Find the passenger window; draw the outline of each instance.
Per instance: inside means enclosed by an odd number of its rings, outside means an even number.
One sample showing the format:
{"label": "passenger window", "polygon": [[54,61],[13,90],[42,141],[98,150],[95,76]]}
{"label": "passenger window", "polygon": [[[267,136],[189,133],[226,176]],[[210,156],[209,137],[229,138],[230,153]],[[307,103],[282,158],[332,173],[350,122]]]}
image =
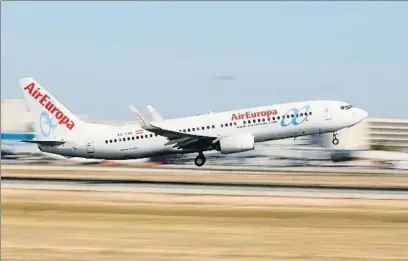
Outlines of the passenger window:
{"label": "passenger window", "polygon": [[261,122],[261,119],[258,119],[258,122]]}
{"label": "passenger window", "polygon": [[294,116],[294,114],[291,114],[292,119]]}
{"label": "passenger window", "polygon": [[127,138],[129,142],[130,138],[130,137]]}
{"label": "passenger window", "polygon": [[290,118],[290,115],[287,115],[287,118]]}
{"label": "passenger window", "polygon": [[275,121],[275,117],[273,117],[272,120]]}
{"label": "passenger window", "polygon": [[251,120],[248,120],[248,124],[252,123],[251,122]]}
{"label": "passenger window", "polygon": [[263,118],[262,121],[265,122],[265,118]]}
{"label": "passenger window", "polygon": [[108,142],[106,139],[105,141],[106,145]]}
{"label": "passenger window", "polygon": [[153,134],[150,134],[150,137],[153,137]]}
{"label": "passenger window", "polygon": [[309,115],[312,115],[312,112],[309,112]]}
{"label": "passenger window", "polygon": [[215,125],[212,125],[212,128],[215,128]]}
{"label": "passenger window", "polygon": [[114,142],[117,142],[116,138],[115,140],[114,138]]}
{"label": "passenger window", "polygon": [[195,131],[195,128],[194,128],[191,130]]}
{"label": "passenger window", "polygon": [[234,122],[235,127],[237,124],[237,122]]}
{"label": "passenger window", "polygon": [[300,113],[301,118],[303,115],[303,113]]}
{"label": "passenger window", "polygon": [[109,140],[110,143],[112,143],[112,140]]}
{"label": "passenger window", "polygon": [[135,140],[135,138],[136,137],[132,136],[132,140]]}
{"label": "passenger window", "polygon": [[136,139],[139,139],[139,136],[136,136]]}
{"label": "passenger window", "polygon": [[243,124],[246,124],[246,121],[243,121]]}
{"label": "passenger window", "polygon": [[189,128],[188,131],[189,132],[192,130]]}
{"label": "passenger window", "polygon": [[207,126],[207,129],[210,129],[210,126]]}
{"label": "passenger window", "polygon": [[142,134],[140,137],[140,139],[143,139],[144,138]]}
{"label": "passenger window", "polygon": [[280,120],[280,116],[277,116],[277,119]]}
{"label": "passenger window", "polygon": [[232,122],[228,125],[232,126],[233,125]]}
{"label": "passenger window", "polygon": [[223,124],[222,124],[219,126],[223,127]]}

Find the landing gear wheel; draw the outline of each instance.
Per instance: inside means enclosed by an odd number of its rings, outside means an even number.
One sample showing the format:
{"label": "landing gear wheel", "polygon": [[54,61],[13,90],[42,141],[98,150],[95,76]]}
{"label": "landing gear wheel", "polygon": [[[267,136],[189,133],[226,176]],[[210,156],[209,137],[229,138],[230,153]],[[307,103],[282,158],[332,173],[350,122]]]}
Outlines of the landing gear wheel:
{"label": "landing gear wheel", "polygon": [[206,158],[201,152],[195,159],[194,161],[196,166],[200,167],[204,165],[206,161]]}
{"label": "landing gear wheel", "polygon": [[334,145],[338,145],[339,143],[339,139],[337,139],[337,134],[335,133],[333,133],[333,138],[332,142]]}

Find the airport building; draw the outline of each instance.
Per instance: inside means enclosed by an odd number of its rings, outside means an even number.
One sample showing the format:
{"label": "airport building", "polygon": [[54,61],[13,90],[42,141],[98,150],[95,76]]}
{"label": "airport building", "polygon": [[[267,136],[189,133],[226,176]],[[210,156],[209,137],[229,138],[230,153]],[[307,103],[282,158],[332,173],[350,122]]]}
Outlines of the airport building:
{"label": "airport building", "polygon": [[[332,134],[317,135],[274,141],[270,144],[277,145],[282,145],[321,146],[336,149],[358,150],[365,149],[369,149],[374,147],[387,146],[397,150],[408,152],[408,120],[392,119],[366,118],[366,120],[350,128],[340,131],[338,135],[340,142],[336,147],[332,143]],[[32,133],[34,132],[30,114],[24,100],[20,99],[11,99],[1,101],[1,124],[2,140],[5,133]],[[102,123],[110,125],[119,125],[131,123],[135,123],[136,120],[132,122],[120,121],[92,121],[80,116],[84,121]],[[262,143],[262,147],[268,147],[268,144]]]}

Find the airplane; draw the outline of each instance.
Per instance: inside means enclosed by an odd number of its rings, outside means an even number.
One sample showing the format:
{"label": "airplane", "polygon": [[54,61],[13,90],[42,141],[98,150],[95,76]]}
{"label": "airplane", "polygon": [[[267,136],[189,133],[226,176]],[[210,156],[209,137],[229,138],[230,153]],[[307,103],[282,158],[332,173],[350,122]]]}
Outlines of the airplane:
{"label": "airplane", "polygon": [[199,153],[194,160],[196,166],[202,166],[206,163],[205,151],[218,151],[222,154],[230,154],[253,150],[256,143],[273,140],[323,133],[333,133],[333,144],[338,145],[337,131],[350,127],[364,120],[369,115],[365,110],[357,108],[346,102],[330,100],[319,100],[294,102],[205,114],[197,116],[190,116],[159,121],[147,121],[135,107],[134,111],[141,123],[122,126],[113,126],[84,122],[72,113],[59,102],[44,88],[31,78],[23,78],[18,81],[30,109],[35,118],[36,130],[38,130],[37,138],[33,140],[23,140],[37,145],[41,151],[62,155],[66,157],[78,157],[111,160],[120,160],[146,158],[154,156],[176,154]]}

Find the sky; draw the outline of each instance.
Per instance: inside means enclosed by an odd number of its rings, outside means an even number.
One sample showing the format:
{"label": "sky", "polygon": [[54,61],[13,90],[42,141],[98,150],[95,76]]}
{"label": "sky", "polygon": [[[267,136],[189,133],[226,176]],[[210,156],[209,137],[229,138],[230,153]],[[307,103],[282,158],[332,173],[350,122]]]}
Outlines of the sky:
{"label": "sky", "polygon": [[408,2],[272,2],[218,2],[214,1],[202,2],[130,2],[107,1],[83,2],[78,1],[46,2],[1,2],[1,99],[24,98],[18,83],[19,78],[32,77],[50,92],[72,112],[96,120],[135,120],[128,106],[132,103],[148,116],[146,105],[151,104],[166,118],[170,118],[205,113],[209,110],[218,111],[314,99],[331,99],[345,101],[367,110],[370,117],[408,118]]}

